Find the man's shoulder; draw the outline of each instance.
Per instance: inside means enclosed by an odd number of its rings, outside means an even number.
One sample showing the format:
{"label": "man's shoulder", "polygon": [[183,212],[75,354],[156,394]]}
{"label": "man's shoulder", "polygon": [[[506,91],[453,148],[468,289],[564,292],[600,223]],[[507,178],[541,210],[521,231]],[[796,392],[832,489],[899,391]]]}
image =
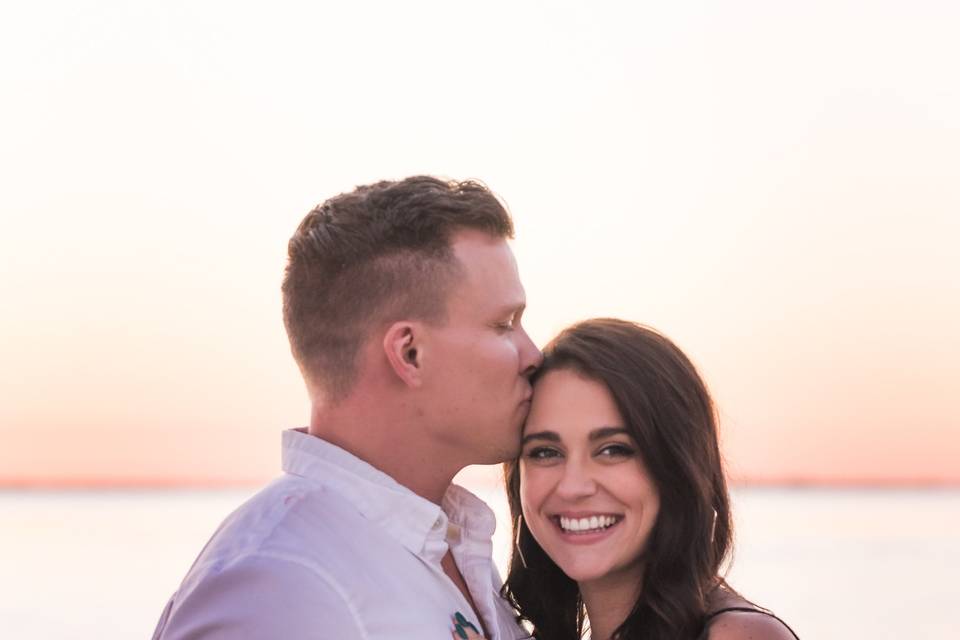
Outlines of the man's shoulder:
{"label": "man's shoulder", "polygon": [[250,555],[284,555],[288,550],[295,556],[324,556],[310,551],[323,547],[324,542],[341,544],[349,541],[365,529],[365,521],[355,507],[342,496],[321,483],[309,481],[295,476],[283,476],[261,489],[226,518],[212,537],[202,555],[230,556],[235,557]]}
{"label": "man's shoulder", "polygon": [[[349,594],[320,568],[304,562],[302,558],[286,557],[268,552],[259,552],[231,557],[224,557],[199,567],[190,573],[163,613],[154,636],[166,640],[178,640],[197,637],[202,628],[204,638],[263,638],[290,637],[323,639],[329,631],[342,638],[366,638],[363,620]],[[317,629],[317,613],[322,612],[324,629]]]}

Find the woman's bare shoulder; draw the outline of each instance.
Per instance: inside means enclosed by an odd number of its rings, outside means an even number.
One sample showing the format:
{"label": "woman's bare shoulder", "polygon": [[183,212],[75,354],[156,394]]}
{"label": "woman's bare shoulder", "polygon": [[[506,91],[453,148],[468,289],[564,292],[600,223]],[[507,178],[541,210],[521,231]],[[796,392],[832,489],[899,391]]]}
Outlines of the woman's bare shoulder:
{"label": "woman's bare shoulder", "polygon": [[795,640],[794,636],[780,620],[772,616],[756,611],[727,611],[717,615],[711,622],[708,636],[709,640]]}
{"label": "woman's bare shoulder", "polygon": [[708,640],[795,640],[795,636],[782,621],[758,607],[735,591],[725,586],[713,592],[710,601],[710,611],[718,612],[709,620]]}

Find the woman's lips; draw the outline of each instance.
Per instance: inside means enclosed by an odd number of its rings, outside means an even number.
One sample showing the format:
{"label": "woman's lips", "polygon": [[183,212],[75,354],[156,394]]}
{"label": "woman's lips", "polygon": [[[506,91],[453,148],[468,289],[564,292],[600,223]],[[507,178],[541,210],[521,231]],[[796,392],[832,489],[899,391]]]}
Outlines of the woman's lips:
{"label": "woman's lips", "polygon": [[576,544],[587,544],[599,541],[611,535],[624,519],[622,515],[609,513],[599,513],[595,514],[560,514],[550,517],[561,537],[564,541]]}

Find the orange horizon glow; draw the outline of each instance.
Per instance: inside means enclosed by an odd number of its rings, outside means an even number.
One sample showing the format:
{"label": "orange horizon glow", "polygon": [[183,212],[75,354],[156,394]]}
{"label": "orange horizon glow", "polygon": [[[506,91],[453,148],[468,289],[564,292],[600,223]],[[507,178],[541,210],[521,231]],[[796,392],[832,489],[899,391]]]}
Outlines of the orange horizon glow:
{"label": "orange horizon glow", "polygon": [[[112,478],[49,478],[38,480],[23,478],[0,478],[0,491],[103,491],[116,490],[120,491],[135,490],[157,491],[178,490],[214,490],[255,489],[261,487],[275,476],[245,480],[232,479],[228,480],[201,478],[142,478],[119,480]],[[960,480],[939,478],[899,479],[855,478],[792,478],[784,477],[773,479],[730,479],[729,488],[840,489],[951,489],[960,488]],[[472,484],[467,488],[479,486]]]}
{"label": "orange horizon glow", "polygon": [[515,251],[529,302],[524,324],[540,346],[573,321],[605,315],[643,322],[671,337],[699,367],[715,398],[730,477],[737,484],[951,486],[960,482],[960,255],[960,81],[954,79],[960,6],[872,5],[840,1],[777,5],[751,0],[709,7],[678,4],[603,6],[572,3],[555,10],[514,2],[460,15],[455,30],[443,21],[458,11],[436,0],[413,7],[383,5],[375,22],[358,6],[316,3],[265,11],[223,2],[90,8],[58,0],[17,6],[0,43],[8,95],[0,121],[3,230],[0,251],[0,487],[222,486],[260,483],[279,473],[280,431],[305,424],[310,410],[283,332],[279,289],[288,237],[315,203],[360,184],[424,173],[483,180],[508,203],[516,224]]}

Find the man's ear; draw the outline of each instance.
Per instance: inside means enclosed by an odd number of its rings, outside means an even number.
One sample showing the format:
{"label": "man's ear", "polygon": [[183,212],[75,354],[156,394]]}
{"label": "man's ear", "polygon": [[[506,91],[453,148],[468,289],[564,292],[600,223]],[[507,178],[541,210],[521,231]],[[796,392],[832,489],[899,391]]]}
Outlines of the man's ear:
{"label": "man's ear", "polygon": [[406,321],[393,323],[386,331],[383,341],[383,349],[389,363],[395,375],[406,385],[412,387],[418,387],[422,384],[421,351],[420,339],[424,328],[418,323]]}

